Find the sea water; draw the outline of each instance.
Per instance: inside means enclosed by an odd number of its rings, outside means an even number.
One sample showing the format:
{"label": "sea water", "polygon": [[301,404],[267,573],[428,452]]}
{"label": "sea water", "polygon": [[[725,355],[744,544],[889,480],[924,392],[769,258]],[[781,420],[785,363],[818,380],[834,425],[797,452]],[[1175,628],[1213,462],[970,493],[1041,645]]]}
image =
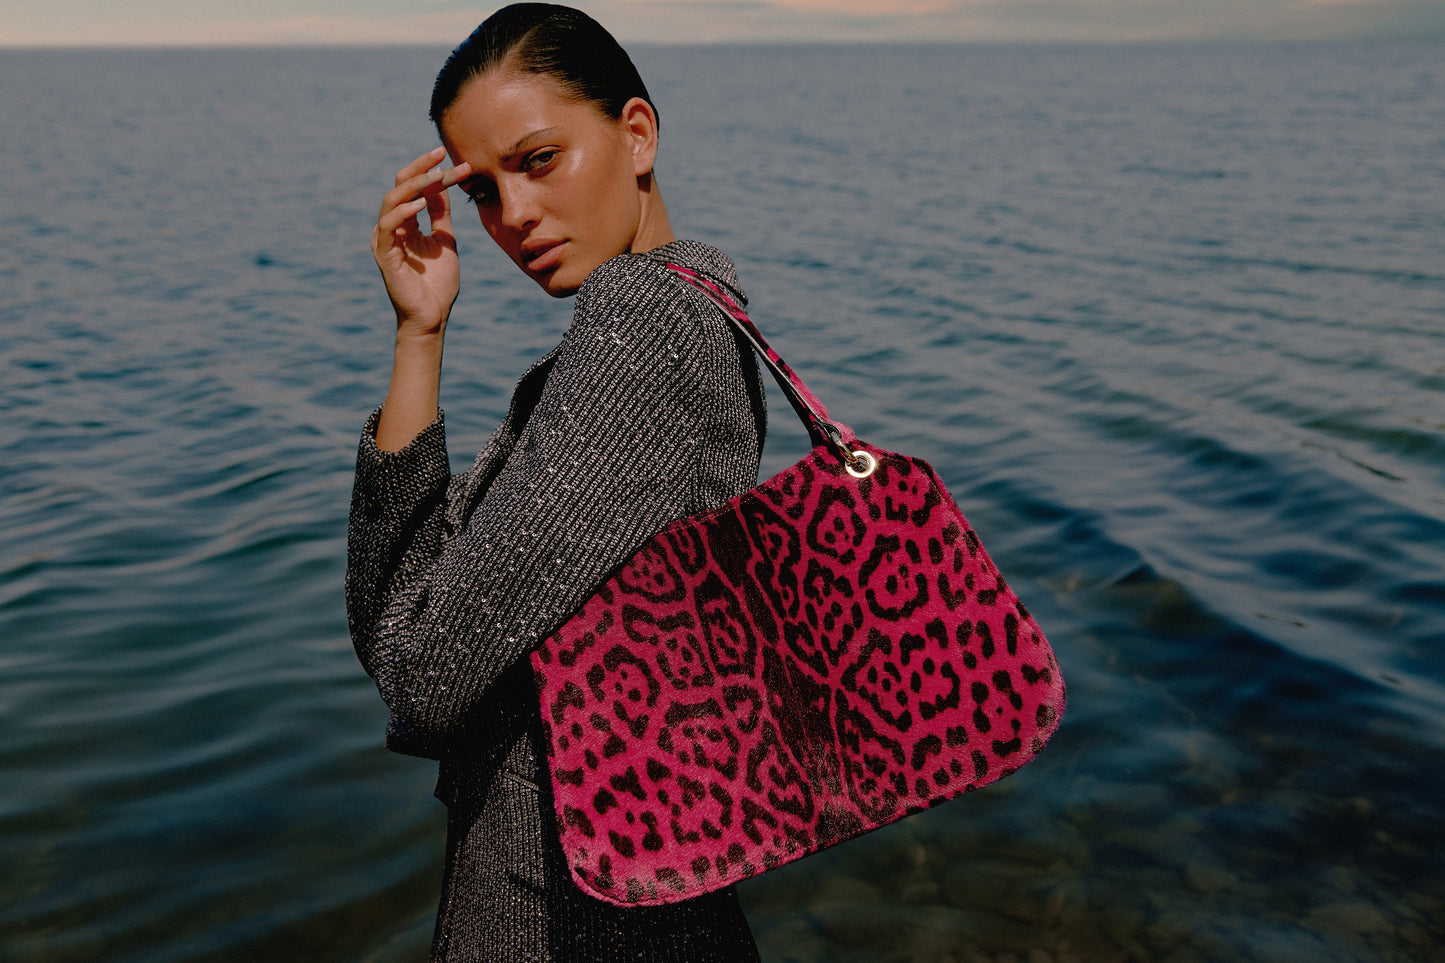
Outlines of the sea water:
{"label": "sea water", "polygon": [[[1437,961],[1445,936],[1445,125],[1445,46],[1318,45],[639,48],[636,56],[662,110],[660,182],[679,234],[715,243],[735,258],[760,326],[839,416],[869,441],[931,460],[1055,646],[1071,694],[1061,731],[1036,762],[1002,783],[742,886],[750,920],[769,961]],[[435,143],[424,112],[441,49],[230,50],[0,51],[6,230],[0,280],[0,958],[19,961],[412,960],[424,958],[439,887],[443,808],[430,797],[433,766],[383,750],[384,707],[351,653],[341,598],[351,461],[361,422],[386,389],[392,321],[366,242],[393,171]],[[541,296],[469,221],[459,226],[465,284],[449,334],[445,397],[454,462],[461,469],[504,412],[512,382],[566,330],[571,305]],[[767,472],[801,455],[803,436],[775,393]]]}

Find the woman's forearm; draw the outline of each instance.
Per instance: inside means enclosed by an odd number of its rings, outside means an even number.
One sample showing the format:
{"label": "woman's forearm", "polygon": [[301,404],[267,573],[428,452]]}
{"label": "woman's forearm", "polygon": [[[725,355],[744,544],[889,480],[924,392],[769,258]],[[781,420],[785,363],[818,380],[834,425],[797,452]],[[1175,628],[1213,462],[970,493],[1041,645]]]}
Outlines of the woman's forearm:
{"label": "woman's forearm", "polygon": [[377,448],[389,452],[399,451],[436,419],[439,409],[439,393],[443,346],[442,332],[432,335],[413,337],[398,333],[391,379],[375,437]]}
{"label": "woman's forearm", "polygon": [[[441,146],[421,155],[397,173],[394,188],[386,194],[372,235],[371,248],[398,320],[392,379],[375,439],[378,449],[389,452],[399,451],[437,417],[443,337],[447,318],[459,291],[459,274],[447,189],[471,171],[465,163],[449,170],[439,166],[445,155]],[[417,219],[422,210],[428,214],[429,230],[424,231]]]}

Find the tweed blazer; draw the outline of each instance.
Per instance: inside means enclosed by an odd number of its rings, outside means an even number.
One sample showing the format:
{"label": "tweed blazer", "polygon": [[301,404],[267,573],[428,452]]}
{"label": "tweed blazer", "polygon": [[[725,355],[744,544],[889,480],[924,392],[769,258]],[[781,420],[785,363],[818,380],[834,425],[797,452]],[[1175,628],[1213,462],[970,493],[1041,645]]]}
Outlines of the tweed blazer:
{"label": "tweed blazer", "polygon": [[624,910],[586,897],[570,880],[557,841],[528,654],[580,604],[608,572],[665,523],[722,502],[754,485],[765,428],[764,397],[753,353],[707,298],[674,278],[666,263],[688,266],[743,297],[731,261],[707,245],[681,240],[642,255],[624,254],[597,267],[577,294],[573,323],[559,346],[527,370],[514,392],[509,413],[466,473],[451,475],[442,415],[400,452],[381,452],[373,441],[379,410],[368,421],[359,448],[349,527],[346,597],[349,624],[357,655],[391,711],[386,743],[395,750],[440,760],[437,795],[449,806],[446,875],[432,958],[454,960],[747,960],[757,956],[732,890],[669,907]]}

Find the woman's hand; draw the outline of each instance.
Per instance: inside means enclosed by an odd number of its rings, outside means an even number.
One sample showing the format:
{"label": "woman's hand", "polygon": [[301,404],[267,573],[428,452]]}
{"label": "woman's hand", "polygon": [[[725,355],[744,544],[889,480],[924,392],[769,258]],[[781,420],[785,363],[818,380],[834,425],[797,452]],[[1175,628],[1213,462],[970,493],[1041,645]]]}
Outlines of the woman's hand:
{"label": "woman's hand", "polygon": [[[471,173],[466,163],[448,170],[440,166],[446,152],[440,146],[416,159],[397,173],[394,188],[385,195],[370,245],[395,311],[399,337],[440,337],[459,290],[459,268],[447,189]],[[429,233],[422,230],[417,217],[424,210],[428,213]]]}
{"label": "woman's hand", "polygon": [[[372,238],[372,250],[396,313],[397,329],[392,376],[375,437],[378,449],[397,452],[437,418],[443,337],[448,316],[459,291],[459,267],[446,189],[471,173],[466,163],[446,171],[439,166],[444,157],[444,148],[436,148],[398,171],[395,187],[386,194]],[[431,230],[424,234],[416,218],[425,209]]]}

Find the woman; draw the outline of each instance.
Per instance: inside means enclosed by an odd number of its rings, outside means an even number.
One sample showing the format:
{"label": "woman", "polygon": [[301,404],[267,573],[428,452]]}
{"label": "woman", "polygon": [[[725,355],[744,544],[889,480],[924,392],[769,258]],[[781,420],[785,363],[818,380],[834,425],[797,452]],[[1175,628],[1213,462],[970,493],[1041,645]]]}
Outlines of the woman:
{"label": "woman", "polygon": [[[667,264],[682,264],[742,296],[729,259],[702,243],[675,240],[652,169],[657,147],[658,115],[631,61],[608,33],[580,11],[525,3],[496,13],[453,53],[438,77],[430,109],[453,168],[438,147],[402,169],[383,203],[371,244],[398,320],[389,393],[362,434],[351,513],[346,602],[356,651],[390,708],[389,747],[441,761],[437,794],[449,808],[446,870],[432,958],[450,960],[747,960],[758,955],[732,889],[668,907],[623,909],[586,897],[571,881],[558,844],[528,653],[582,602],[605,574],[666,522],[722,502],[755,484],[764,427],[763,395],[754,358],[710,301],[674,278]],[[466,193],[488,233],[520,269],[554,297],[576,294],[574,320],[562,343],[523,375],[504,421],[466,474],[450,476],[438,395],[444,332],[459,280],[448,188]]]}

